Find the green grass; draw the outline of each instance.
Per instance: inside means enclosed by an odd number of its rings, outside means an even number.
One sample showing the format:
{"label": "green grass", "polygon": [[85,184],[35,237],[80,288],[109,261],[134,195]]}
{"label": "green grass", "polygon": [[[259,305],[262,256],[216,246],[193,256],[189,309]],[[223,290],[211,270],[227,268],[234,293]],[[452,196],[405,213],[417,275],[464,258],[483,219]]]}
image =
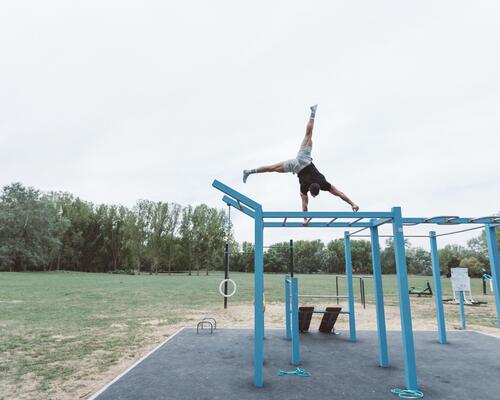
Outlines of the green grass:
{"label": "green grass", "polygon": [[[209,276],[163,275],[158,276],[142,275],[138,276],[103,274],[67,273],[0,273],[0,386],[18,387],[20,394],[27,380],[36,382],[35,393],[50,395],[52,385],[68,381],[95,377],[108,369],[124,356],[134,359],[143,347],[156,343],[158,338],[152,333],[157,327],[149,324],[154,320],[156,325],[170,325],[184,322],[186,313],[209,307],[220,307],[223,300],[217,291],[223,273],[213,273]],[[335,294],[335,277],[324,275],[298,275],[301,294]],[[251,303],[253,299],[253,274],[234,273],[230,276],[238,283],[238,291],[229,303]],[[283,302],[283,275],[265,275],[266,302]],[[486,326],[496,326],[495,312],[484,313],[468,307],[468,323]],[[384,289],[387,305],[397,305],[395,276],[384,276]],[[432,283],[432,277],[411,276],[409,286],[424,286],[427,279]],[[452,323],[458,321],[458,307],[449,306],[447,310],[447,320]],[[472,286],[475,297],[482,299],[482,285],[480,279],[473,279]],[[373,302],[373,282],[367,278],[365,287],[368,304]],[[448,279],[443,278],[444,297],[451,297],[451,286]],[[433,298],[413,300],[433,308]],[[355,279],[356,299],[359,305],[359,280]],[[345,280],[340,278],[340,294],[345,294]],[[434,318],[434,314],[430,311],[427,315],[414,315],[420,318]],[[487,297],[487,301],[494,302],[492,295]],[[16,393],[10,393],[10,398]]]}

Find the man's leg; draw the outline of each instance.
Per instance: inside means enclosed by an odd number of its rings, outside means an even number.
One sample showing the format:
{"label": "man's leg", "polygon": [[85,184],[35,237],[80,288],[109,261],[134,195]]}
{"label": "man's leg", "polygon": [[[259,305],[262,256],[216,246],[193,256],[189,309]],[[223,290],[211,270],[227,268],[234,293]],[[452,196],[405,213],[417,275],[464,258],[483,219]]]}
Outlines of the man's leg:
{"label": "man's leg", "polygon": [[359,210],[359,206],[352,201],[347,195],[337,189],[335,186],[331,185],[330,192],[332,194],[336,196],[341,198],[344,201],[351,205],[353,211],[357,211]]}
{"label": "man's leg", "polygon": [[254,169],[244,170],[243,173],[243,181],[245,184],[248,177],[248,176],[255,173],[274,172],[285,173],[284,162],[279,162],[277,163],[272,165],[264,166]]}
{"label": "man's leg", "polygon": [[307,146],[312,147],[312,136],[314,124],[316,110],[318,105],[317,104],[310,107],[311,112],[309,120],[306,127],[306,133],[301,145],[301,147]]}

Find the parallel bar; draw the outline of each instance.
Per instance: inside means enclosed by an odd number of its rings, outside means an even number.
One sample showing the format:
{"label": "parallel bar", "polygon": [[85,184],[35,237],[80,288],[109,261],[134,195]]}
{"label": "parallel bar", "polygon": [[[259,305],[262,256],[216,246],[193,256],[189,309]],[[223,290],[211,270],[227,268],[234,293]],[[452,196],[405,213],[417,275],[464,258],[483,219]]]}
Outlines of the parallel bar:
{"label": "parallel bar", "polygon": [[485,228],[486,236],[488,247],[488,251],[490,263],[491,274],[494,294],[496,300],[497,322],[500,328],[500,260],[497,240],[495,227],[490,225]]}
{"label": "parallel bar", "polygon": [[223,201],[230,206],[232,206],[245,214],[255,219],[255,215],[254,211],[247,207],[240,204],[236,201],[230,197],[226,196],[223,196]]}
{"label": "parallel bar", "polygon": [[288,217],[289,218],[343,218],[350,219],[348,218],[356,219],[361,217],[364,218],[385,218],[392,217],[392,212],[309,212],[297,212],[289,211],[287,212],[279,211],[277,212],[264,212],[263,215],[264,218],[278,218],[280,219]]}
{"label": "parallel bar", "polygon": [[299,338],[298,305],[298,279],[294,276],[291,280],[291,308],[292,316],[291,314],[292,324],[292,365],[300,365],[300,349]]}
{"label": "parallel bar", "polygon": [[379,361],[381,367],[388,367],[389,363],[387,338],[385,318],[384,301],[382,277],[382,273],[380,253],[380,247],[377,226],[370,227],[373,272],[374,292],[375,296],[376,312],[379,350]]}
{"label": "parallel bar", "polygon": [[262,214],[261,210],[257,208],[255,220],[254,267],[254,385],[257,387],[263,387],[263,381],[264,347],[264,309],[263,300],[264,278],[264,265],[263,242],[263,234],[264,232]]}
{"label": "parallel bar", "polygon": [[356,326],[355,322],[354,299],[353,276],[352,266],[351,251],[349,232],[345,231],[344,234],[345,254],[346,270],[347,285],[348,293],[348,299],[349,321],[350,337],[351,341],[356,342]]}
{"label": "parallel bar", "polygon": [[394,214],[393,227],[394,242],[398,288],[399,299],[403,348],[405,368],[405,377],[406,389],[413,390],[418,390],[413,332],[412,326],[411,311],[409,295],[407,270],[404,239],[403,228],[403,223],[400,206],[392,209]]}
{"label": "parallel bar", "polygon": [[253,200],[244,195],[240,193],[228,186],[217,180],[213,180],[212,186],[226,194],[231,197],[237,201],[239,200],[242,203],[255,210],[262,209],[261,205]]}
{"label": "parallel bar", "polygon": [[432,231],[429,234],[430,241],[430,245],[432,264],[432,268],[434,287],[434,295],[435,301],[437,322],[438,326],[439,340],[441,344],[447,344],[446,330],[445,317],[442,298],[442,289],[440,275],[441,275],[439,261],[439,256],[436,236],[436,232]]}
{"label": "parallel bar", "polygon": [[344,228],[355,227],[363,227],[367,228],[370,227],[369,222],[359,222],[351,225],[349,222],[335,222],[330,224],[326,222],[311,222],[307,223],[301,222],[285,222],[287,223],[279,222],[264,222],[264,227],[271,228],[283,228],[281,227],[290,228],[334,228],[334,227],[338,228],[340,227]]}

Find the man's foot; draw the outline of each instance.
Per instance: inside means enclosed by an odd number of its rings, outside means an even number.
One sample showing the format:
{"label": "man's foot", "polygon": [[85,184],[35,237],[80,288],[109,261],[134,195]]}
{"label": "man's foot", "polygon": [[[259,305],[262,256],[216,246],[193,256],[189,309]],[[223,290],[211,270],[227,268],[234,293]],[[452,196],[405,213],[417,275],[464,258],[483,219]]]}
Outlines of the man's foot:
{"label": "man's foot", "polygon": [[359,210],[359,206],[355,204],[353,206],[352,204],[352,209],[355,213],[356,212]]}
{"label": "man's foot", "polygon": [[315,119],[315,115],[318,105],[319,104],[315,104],[315,105],[310,106],[311,113],[310,115],[310,119],[314,120]]}
{"label": "man's foot", "polygon": [[251,173],[251,171],[249,170],[243,170],[243,183],[246,183],[248,177]]}

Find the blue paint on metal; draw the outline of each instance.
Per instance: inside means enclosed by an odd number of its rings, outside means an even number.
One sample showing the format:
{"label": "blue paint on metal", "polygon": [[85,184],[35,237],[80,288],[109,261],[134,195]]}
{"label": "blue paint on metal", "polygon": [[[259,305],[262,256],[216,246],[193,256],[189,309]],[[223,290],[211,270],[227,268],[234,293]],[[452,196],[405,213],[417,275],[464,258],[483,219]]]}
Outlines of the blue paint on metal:
{"label": "blue paint on metal", "polygon": [[382,278],[382,274],[380,254],[380,250],[378,230],[376,226],[370,227],[371,245],[372,254],[373,276],[376,310],[377,325],[379,349],[379,361],[381,367],[388,367],[389,363],[388,353],[387,338],[385,319],[384,302]]}
{"label": "blue paint on metal", "polygon": [[306,212],[280,211],[275,211],[273,212],[264,212],[263,215],[264,218],[281,218],[279,219],[288,218],[350,218],[354,219],[365,218],[387,218],[393,215],[389,212],[310,212],[312,211]]}
{"label": "blue paint on metal", "polygon": [[291,305],[292,333],[292,365],[300,365],[300,352],[299,335],[298,304],[298,279],[294,276],[291,280]]}
{"label": "blue paint on metal", "polygon": [[460,290],[459,293],[459,302],[460,312],[461,328],[462,330],[466,330],[466,320],[465,313],[464,300],[464,296],[463,291]]}
{"label": "blue paint on metal", "polygon": [[258,387],[263,387],[263,374],[264,352],[264,307],[263,300],[264,278],[263,240],[263,223],[261,211],[256,209],[255,228],[254,267],[254,384]]}
{"label": "blue paint on metal", "polygon": [[429,234],[432,265],[432,269],[434,286],[434,292],[436,312],[439,336],[439,340],[441,344],[447,344],[446,330],[445,317],[443,304],[442,297],[442,289],[440,275],[439,255],[438,251],[436,234],[433,230]]}
{"label": "blue paint on metal", "polygon": [[285,285],[285,306],[286,328],[286,339],[290,340],[291,338],[291,303],[290,298],[291,294],[290,285],[290,281],[288,275],[285,278],[284,287]]}
{"label": "blue paint on metal", "polygon": [[500,259],[497,240],[495,226],[486,226],[485,230],[488,247],[488,252],[489,256],[493,289],[496,301],[497,321],[500,328]]}
{"label": "blue paint on metal", "polygon": [[403,224],[400,206],[392,208],[393,216],[393,227],[394,245],[399,299],[400,305],[400,313],[402,333],[403,350],[405,367],[405,378],[406,388],[410,390],[418,390],[414,344],[408,283],[404,236],[403,231]]}
{"label": "blue paint on metal", "polygon": [[345,231],[344,234],[345,254],[346,272],[348,295],[349,321],[350,338],[353,342],[357,340],[356,335],[355,313],[354,308],[354,299],[353,276],[352,265],[351,252],[349,232]]}
{"label": "blue paint on metal", "polygon": [[253,218],[255,218],[255,214],[254,211],[240,203],[239,203],[232,198],[228,196],[224,195],[222,200],[228,205],[229,205],[240,211]]}
{"label": "blue paint on metal", "polygon": [[217,180],[213,180],[212,186],[238,201],[242,203],[255,210],[262,208],[260,204],[251,199],[235,190],[228,186]]}
{"label": "blue paint on metal", "polygon": [[370,227],[371,225],[366,222],[359,222],[355,223],[343,222],[327,223],[329,222],[310,222],[306,224],[302,222],[265,222],[263,227],[276,228],[329,228],[338,228],[361,227]]}

